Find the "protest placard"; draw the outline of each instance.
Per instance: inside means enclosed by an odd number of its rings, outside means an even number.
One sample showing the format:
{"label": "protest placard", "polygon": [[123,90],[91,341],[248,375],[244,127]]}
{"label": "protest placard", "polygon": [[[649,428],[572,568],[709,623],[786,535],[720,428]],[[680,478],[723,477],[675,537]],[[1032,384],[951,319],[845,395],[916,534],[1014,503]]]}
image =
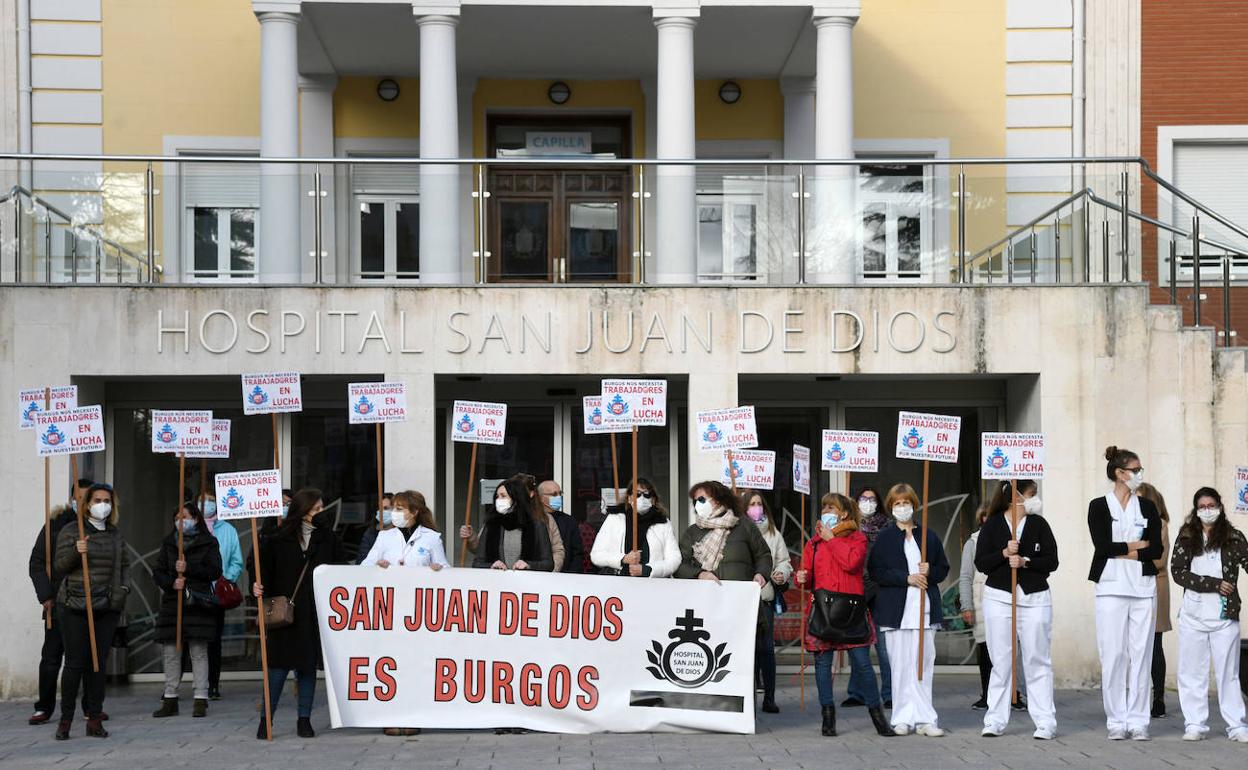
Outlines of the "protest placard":
{"label": "protest placard", "polygon": [[899,412],[897,438],[896,457],[906,459],[926,460],[949,463],[956,463],[958,459],[961,417],[909,412]]}
{"label": "protest placard", "polygon": [[703,452],[717,452],[729,449],[735,450],[758,447],[758,440],[754,406],[743,406],[731,408],[696,412],[696,418],[699,441],[699,450]]}
{"label": "protest placard", "polygon": [[825,471],[859,473],[878,473],[879,433],[871,431],[828,430],[822,430],[821,445],[821,469]]}
{"label": "protest placard", "polygon": [[246,519],[283,515],[282,483],[279,470],[274,469],[217,474],[215,478],[218,518],[222,520]]}
{"label": "protest placard", "polygon": [[244,414],[248,415],[293,412],[302,411],[301,376],[296,371],[284,373],[268,373],[246,374],[241,375]]}
{"label": "protest placard", "polygon": [[1035,433],[985,432],[981,436],[981,478],[999,480],[1030,479],[1043,480],[1045,456],[1044,434]]}

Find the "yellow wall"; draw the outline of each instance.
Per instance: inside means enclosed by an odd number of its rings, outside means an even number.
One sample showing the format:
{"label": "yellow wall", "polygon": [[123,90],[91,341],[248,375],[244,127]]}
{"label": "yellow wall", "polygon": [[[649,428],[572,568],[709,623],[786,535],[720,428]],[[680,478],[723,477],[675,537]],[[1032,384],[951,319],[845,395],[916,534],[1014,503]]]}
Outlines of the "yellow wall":
{"label": "yellow wall", "polygon": [[543,80],[480,79],[477,83],[473,98],[473,146],[476,157],[482,157],[486,151],[486,112],[505,113],[509,111],[532,112],[548,116],[583,113],[629,112],[632,116],[632,149],[635,156],[643,156],[645,151],[645,98],[639,81],[632,80],[614,81],[566,81],[571,91],[571,98],[563,105],[556,106],[549,101],[547,91],[552,81]]}
{"label": "yellow wall", "polygon": [[413,138],[419,136],[419,78],[393,78],[399,86],[399,96],[393,102],[385,102],[377,94],[377,85],[383,76],[341,76],[333,95],[334,134],[339,137],[372,138]]}
{"label": "yellow wall", "polygon": [[696,80],[695,87],[695,102],[696,140],[783,140],[784,120],[783,97],[777,80],[737,80],[743,94],[737,104],[729,105],[720,100],[718,93],[724,80]]}

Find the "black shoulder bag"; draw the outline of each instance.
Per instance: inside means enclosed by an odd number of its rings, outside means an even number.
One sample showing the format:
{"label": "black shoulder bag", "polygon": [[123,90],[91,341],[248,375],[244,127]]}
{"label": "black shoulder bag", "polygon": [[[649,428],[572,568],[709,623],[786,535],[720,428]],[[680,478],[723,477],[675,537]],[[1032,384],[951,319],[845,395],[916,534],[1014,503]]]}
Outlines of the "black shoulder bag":
{"label": "black shoulder bag", "polygon": [[[806,629],[810,635],[832,644],[848,646],[865,644],[870,640],[871,630],[868,620],[867,602],[863,595],[837,592],[824,589],[815,589],[812,594],[812,601]],[[819,543],[817,538],[813,546],[811,572],[813,578]]]}

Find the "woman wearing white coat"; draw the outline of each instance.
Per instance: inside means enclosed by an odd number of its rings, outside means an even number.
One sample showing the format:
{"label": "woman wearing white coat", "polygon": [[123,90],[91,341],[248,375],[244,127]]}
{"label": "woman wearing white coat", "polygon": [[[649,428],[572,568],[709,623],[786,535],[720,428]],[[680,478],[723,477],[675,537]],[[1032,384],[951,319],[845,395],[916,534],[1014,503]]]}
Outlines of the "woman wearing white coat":
{"label": "woman wearing white coat", "polygon": [[776,665],[774,643],[774,625],[777,591],[788,583],[793,570],[787,545],[781,532],[774,524],[769,506],[763,496],[756,490],[746,489],[741,492],[747,515],[758,527],[771,553],[773,564],[772,573],[761,589],[760,598],[761,604],[755,651],[755,673],[761,677],[764,692],[762,710],[767,713],[778,713],[779,709],[775,702]]}
{"label": "woman wearing white coat", "polygon": [[1213,488],[1203,487],[1194,494],[1192,510],[1182,527],[1173,552],[1171,571],[1177,584],[1185,588],[1178,620],[1179,636],[1178,690],[1185,723],[1184,741],[1202,740],[1208,730],[1208,681],[1211,658],[1217,678],[1217,696],[1228,739],[1248,744],[1248,726],[1245,722],[1245,701],[1239,685],[1240,642],[1239,623],[1241,601],[1237,587],[1240,569],[1248,571],[1248,539],[1227,520],[1220,495]]}
{"label": "woman wearing white coat", "polygon": [[674,574],[681,561],[679,543],[670,523],[668,515],[654,486],[646,479],[640,477],[637,481],[638,549],[632,549],[632,515],[627,509],[607,516],[596,536],[591,552],[591,562],[605,573],[639,577],[667,578]]}

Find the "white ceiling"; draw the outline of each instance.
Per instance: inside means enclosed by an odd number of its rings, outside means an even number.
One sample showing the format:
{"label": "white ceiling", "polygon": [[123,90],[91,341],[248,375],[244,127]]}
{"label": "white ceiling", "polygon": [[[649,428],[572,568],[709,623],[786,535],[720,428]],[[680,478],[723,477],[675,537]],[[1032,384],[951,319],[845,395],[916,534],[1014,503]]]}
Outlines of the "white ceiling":
{"label": "white ceiling", "polygon": [[[658,36],[648,7],[464,6],[457,31],[458,74],[464,77],[591,79],[638,79],[655,75]],[[419,72],[419,28],[408,4],[334,2],[305,4],[299,34],[299,65],[304,74],[417,76]],[[695,34],[695,71],[698,78],[766,78],[814,75],[814,32],[809,7],[704,7]]]}

